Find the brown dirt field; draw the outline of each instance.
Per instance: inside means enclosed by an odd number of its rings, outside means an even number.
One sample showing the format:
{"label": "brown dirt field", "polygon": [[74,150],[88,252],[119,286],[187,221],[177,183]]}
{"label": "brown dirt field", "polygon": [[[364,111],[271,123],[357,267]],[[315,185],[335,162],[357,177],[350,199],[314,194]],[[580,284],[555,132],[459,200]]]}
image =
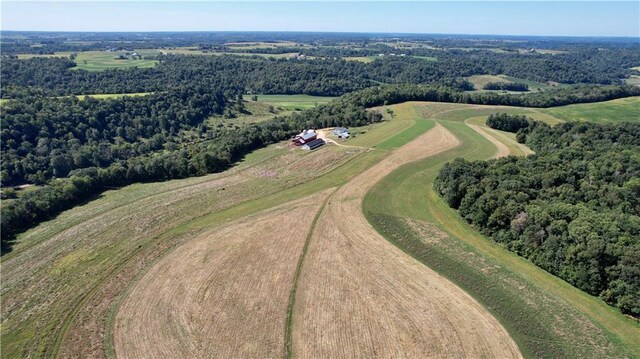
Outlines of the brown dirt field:
{"label": "brown dirt field", "polygon": [[455,147],[459,141],[440,124],[433,129],[396,151],[375,166],[356,177],[330,197],[319,219],[314,233],[302,268],[293,316],[293,355],[304,358],[340,358],[401,357],[414,358],[441,357],[485,357],[502,358],[521,357],[519,350],[504,328],[480,304],[459,288],[435,272],[411,258],[382,237],[367,222],[362,212],[363,197],[373,185],[400,165]]}
{"label": "brown dirt field", "polygon": [[151,268],[131,291],[120,307],[115,321],[114,342],[117,356],[124,358],[157,358],[252,357],[259,358],[282,357],[285,352],[285,324],[290,292],[299,258],[316,214],[331,191],[326,191],[233,222],[199,236],[176,249]]}
{"label": "brown dirt field", "polygon": [[509,156],[510,152],[509,148],[500,141],[494,137],[489,133],[487,133],[484,129],[479,126],[467,123],[468,126],[488,140],[497,147],[497,151],[492,158],[499,158]]}
{"label": "brown dirt field", "polygon": [[112,306],[144,270],[148,269],[159,257],[206,229],[199,227],[184,233],[173,233],[175,229],[203,215],[215,212],[307,182],[355,156],[353,151],[332,147],[310,153],[286,148],[282,150],[266,149],[265,159],[255,159],[223,173],[188,179],[146,184],[138,184],[106,193],[100,198],[72,209],[22,235],[13,252],[2,257],[2,331],[3,357],[19,357],[54,356],[80,358],[103,357],[105,352],[105,338],[110,337],[106,322],[111,320]]}

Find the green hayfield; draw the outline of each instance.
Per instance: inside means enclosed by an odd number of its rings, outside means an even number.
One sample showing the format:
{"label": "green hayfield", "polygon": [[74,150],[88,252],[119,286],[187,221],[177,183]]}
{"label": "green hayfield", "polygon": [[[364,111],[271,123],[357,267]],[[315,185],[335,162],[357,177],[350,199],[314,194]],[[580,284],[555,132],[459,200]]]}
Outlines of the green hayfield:
{"label": "green hayfield", "polygon": [[413,56],[411,57],[423,59],[429,61],[435,62],[439,60],[435,57],[427,56]]}
{"label": "green hayfield", "polygon": [[157,62],[156,60],[128,60],[130,59],[121,60],[114,59],[114,57],[125,53],[123,52],[88,51],[86,52],[79,52],[75,61],[77,66],[72,69],[76,70],[99,71],[112,68],[132,68],[136,67],[141,68],[152,68],[156,66]]}
{"label": "green hayfield", "polygon": [[373,56],[363,56],[359,57],[344,57],[344,60],[349,61],[356,61],[366,63],[370,63],[376,60],[377,57]]}
{"label": "green hayfield", "polygon": [[581,121],[601,123],[611,123],[627,121],[640,121],[640,97],[631,97],[629,98],[619,99],[603,102],[587,104],[578,104],[538,110],[541,112],[565,121]]}
{"label": "green hayfield", "polygon": [[[305,109],[317,106],[317,105],[327,103],[336,97],[303,95],[258,95],[258,102],[264,103],[287,110]],[[246,101],[251,101],[251,98],[255,95],[244,95],[243,98]]]}
{"label": "green hayfield", "polygon": [[[487,84],[491,82],[497,82],[512,83],[514,82],[526,84],[529,86],[529,91],[534,92],[548,90],[552,88],[559,87],[568,86],[564,84],[554,84],[554,85],[517,78],[504,75],[475,75],[467,78],[474,86],[476,91],[486,91],[503,92],[499,90],[484,90],[483,87]],[[512,93],[518,93],[517,91]]]}
{"label": "green hayfield", "polygon": [[[495,153],[495,147],[487,140],[465,125],[464,121],[481,112],[462,109],[428,117],[436,120],[456,135],[463,145],[432,157],[403,166],[378,183],[366,196],[363,208],[371,224],[387,238],[410,255],[450,279],[487,307],[505,327],[516,341],[526,357],[589,357],[593,358],[635,356],[640,354],[640,330],[637,323],[625,317],[602,301],[579,290],[492,242],[472,228],[433,191],[432,186],[439,169],[443,164],[457,157],[472,159],[487,159]],[[429,232],[444,233],[444,240],[424,241],[408,222],[425,224]],[[503,112],[529,113],[527,109],[511,109]],[[420,121],[431,121],[423,117]]]}

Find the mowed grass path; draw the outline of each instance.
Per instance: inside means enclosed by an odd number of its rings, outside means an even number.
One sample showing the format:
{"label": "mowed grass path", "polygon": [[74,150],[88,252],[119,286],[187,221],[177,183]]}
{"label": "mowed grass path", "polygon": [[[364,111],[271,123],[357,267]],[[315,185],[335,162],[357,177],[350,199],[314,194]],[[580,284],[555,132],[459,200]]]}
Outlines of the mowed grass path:
{"label": "mowed grass path", "polygon": [[[478,159],[490,158],[497,151],[494,145],[466,125],[464,121],[486,111],[477,107],[474,111],[463,109],[433,116],[462,141],[462,145],[439,155],[403,166],[378,183],[366,196],[363,208],[371,224],[388,239],[413,257],[455,282],[487,307],[505,327],[516,341],[524,355],[530,357],[636,357],[640,355],[640,328],[637,322],[625,317],[602,301],[579,290],[490,241],[472,228],[433,191],[433,182],[441,165],[455,158]],[[504,108],[508,112],[529,113],[528,109]],[[426,114],[430,104],[424,104]],[[507,144],[505,138],[497,138]]]}

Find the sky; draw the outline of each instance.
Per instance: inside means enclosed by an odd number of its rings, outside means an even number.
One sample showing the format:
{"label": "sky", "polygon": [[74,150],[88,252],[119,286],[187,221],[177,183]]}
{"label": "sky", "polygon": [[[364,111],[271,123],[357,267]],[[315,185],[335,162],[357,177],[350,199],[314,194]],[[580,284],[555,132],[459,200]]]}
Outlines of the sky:
{"label": "sky", "polygon": [[282,2],[256,1],[215,2],[205,1],[188,2],[182,1],[112,1],[108,2],[88,1],[81,2],[61,1],[2,1],[0,29],[30,31],[300,31],[422,33],[457,34],[523,35],[563,36],[619,36],[640,37],[640,1],[514,1],[434,1],[416,2],[351,1],[347,2],[311,1]]}

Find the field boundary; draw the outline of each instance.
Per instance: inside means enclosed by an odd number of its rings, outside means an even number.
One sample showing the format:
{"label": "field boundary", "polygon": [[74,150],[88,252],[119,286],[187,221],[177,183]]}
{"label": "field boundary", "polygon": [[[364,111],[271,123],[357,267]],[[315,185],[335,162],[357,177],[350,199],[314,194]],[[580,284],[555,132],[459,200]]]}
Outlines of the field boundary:
{"label": "field boundary", "polygon": [[295,270],[290,293],[285,322],[285,358],[293,358],[293,343],[292,339],[293,323],[293,310],[295,303],[296,295],[301,271],[308,248],[313,236],[316,225],[328,202],[336,191],[337,188],[332,190],[332,191],[323,202],[322,205],[316,214],[311,224],[311,226],[306,238],[302,251]]}

